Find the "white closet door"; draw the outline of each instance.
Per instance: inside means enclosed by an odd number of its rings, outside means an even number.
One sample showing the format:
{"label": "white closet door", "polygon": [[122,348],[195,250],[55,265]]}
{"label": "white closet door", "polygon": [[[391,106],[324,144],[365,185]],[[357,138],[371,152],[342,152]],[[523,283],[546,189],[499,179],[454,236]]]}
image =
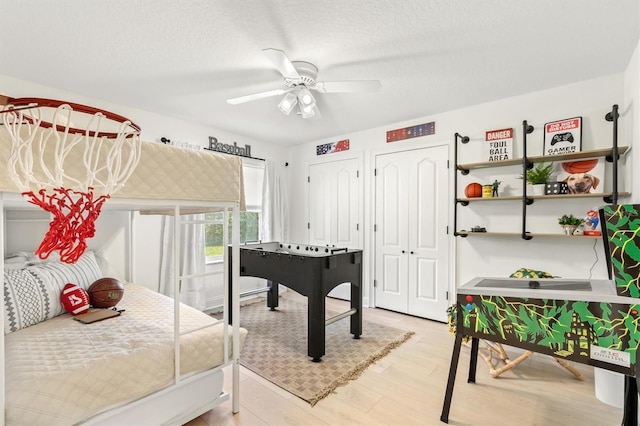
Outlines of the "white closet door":
{"label": "white closet door", "polygon": [[375,306],[427,318],[446,320],[448,277],[448,238],[446,232],[448,212],[447,202],[448,186],[447,169],[448,147],[440,146],[376,156],[376,162],[375,275]]}
{"label": "white closet door", "polygon": [[309,192],[308,243],[316,245],[326,245],[330,244],[331,238],[331,225],[333,210],[332,205],[336,204],[332,201],[333,193],[336,186],[335,177],[330,167],[322,167],[325,165],[313,165],[309,167],[309,180],[308,184]]}
{"label": "white closet door", "polygon": [[376,191],[375,238],[376,242],[375,267],[375,298],[376,306],[400,312],[407,312],[408,306],[408,224],[409,215],[408,208],[408,193],[409,173],[408,166],[412,161],[413,151],[395,153],[376,156]]}
{"label": "white closet door", "polygon": [[332,197],[332,201],[335,200],[335,206],[331,206],[335,212],[335,226],[331,226],[331,244],[338,247],[359,248],[359,236],[358,215],[359,211],[358,170],[358,164],[357,159],[339,161],[335,171],[336,184],[335,189],[335,197]]}
{"label": "white closet door", "polygon": [[408,314],[445,321],[448,304],[446,293],[448,286],[448,237],[446,232],[448,212],[448,205],[447,201],[448,187],[447,169],[448,147],[442,146],[424,150],[424,155],[416,156],[411,168],[411,174],[409,188],[409,241]]}
{"label": "white closet door", "polygon": [[[355,158],[324,163],[309,165],[309,218],[308,243],[316,245],[330,245],[338,247],[360,248],[359,222],[360,194],[358,171],[359,160]],[[329,296],[350,300],[350,286],[346,284],[338,287],[331,292]]]}

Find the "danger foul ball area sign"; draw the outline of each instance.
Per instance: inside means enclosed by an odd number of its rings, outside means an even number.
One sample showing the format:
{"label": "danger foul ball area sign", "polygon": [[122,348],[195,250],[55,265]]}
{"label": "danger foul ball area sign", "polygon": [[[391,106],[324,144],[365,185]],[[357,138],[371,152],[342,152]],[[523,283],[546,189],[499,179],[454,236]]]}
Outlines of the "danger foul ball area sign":
{"label": "danger foul ball area sign", "polygon": [[485,139],[486,143],[484,147],[484,157],[488,162],[503,161],[513,158],[513,128],[504,128],[506,129],[491,130],[486,132]]}

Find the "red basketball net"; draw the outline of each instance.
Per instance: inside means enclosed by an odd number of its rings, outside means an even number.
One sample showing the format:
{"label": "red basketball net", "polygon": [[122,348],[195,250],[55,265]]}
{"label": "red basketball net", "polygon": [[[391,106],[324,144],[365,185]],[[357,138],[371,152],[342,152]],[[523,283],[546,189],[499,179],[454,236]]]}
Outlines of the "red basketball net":
{"label": "red basketball net", "polygon": [[87,246],[85,239],[94,237],[95,231],[95,221],[99,217],[102,205],[111,196],[103,195],[94,199],[93,189],[91,186],[86,193],[63,188],[53,188],[53,194],[47,194],[46,190],[41,188],[36,195],[33,191],[21,193],[29,202],[40,207],[53,215],[48,231],[35,253],[42,259],[46,259],[54,251],[59,250],[60,260],[67,263],[75,263],[85,250]]}
{"label": "red basketball net", "polygon": [[48,231],[35,253],[44,260],[54,251],[59,251],[61,261],[75,263],[87,247],[86,239],[95,236],[95,223],[104,202],[124,185],[139,163],[141,150],[140,127],[124,117],[88,106],[43,98],[10,99],[10,105],[0,108],[0,123],[12,140],[11,151],[7,161],[7,172],[17,188],[29,202],[52,214],[53,218]]}

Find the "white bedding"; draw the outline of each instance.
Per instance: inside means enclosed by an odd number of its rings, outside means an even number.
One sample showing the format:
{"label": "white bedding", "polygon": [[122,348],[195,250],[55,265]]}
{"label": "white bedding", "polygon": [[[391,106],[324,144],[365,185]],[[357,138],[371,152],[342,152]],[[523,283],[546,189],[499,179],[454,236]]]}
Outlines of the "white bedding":
{"label": "white bedding", "polygon": [[[174,373],[173,322],[173,300],[134,284],[126,284],[124,297],[117,307],[125,310],[121,316],[90,324],[82,324],[66,314],[5,336],[6,411],[5,419],[6,425],[44,425],[71,424],[82,421],[99,412],[144,396],[172,384]],[[210,316],[182,304],[181,313],[181,373],[186,374],[212,368],[223,363],[223,324],[198,330],[202,325],[216,322]],[[229,354],[231,350],[231,328],[228,328]],[[241,329],[241,347],[247,330]]]}

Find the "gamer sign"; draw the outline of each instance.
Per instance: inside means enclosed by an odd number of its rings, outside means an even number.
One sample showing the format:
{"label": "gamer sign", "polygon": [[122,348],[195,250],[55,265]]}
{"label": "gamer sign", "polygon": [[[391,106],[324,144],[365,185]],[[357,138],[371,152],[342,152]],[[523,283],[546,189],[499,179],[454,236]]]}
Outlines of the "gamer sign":
{"label": "gamer sign", "polygon": [[581,152],[582,127],[581,125],[582,117],[575,117],[568,119],[562,120],[545,124],[543,155],[555,155]]}

